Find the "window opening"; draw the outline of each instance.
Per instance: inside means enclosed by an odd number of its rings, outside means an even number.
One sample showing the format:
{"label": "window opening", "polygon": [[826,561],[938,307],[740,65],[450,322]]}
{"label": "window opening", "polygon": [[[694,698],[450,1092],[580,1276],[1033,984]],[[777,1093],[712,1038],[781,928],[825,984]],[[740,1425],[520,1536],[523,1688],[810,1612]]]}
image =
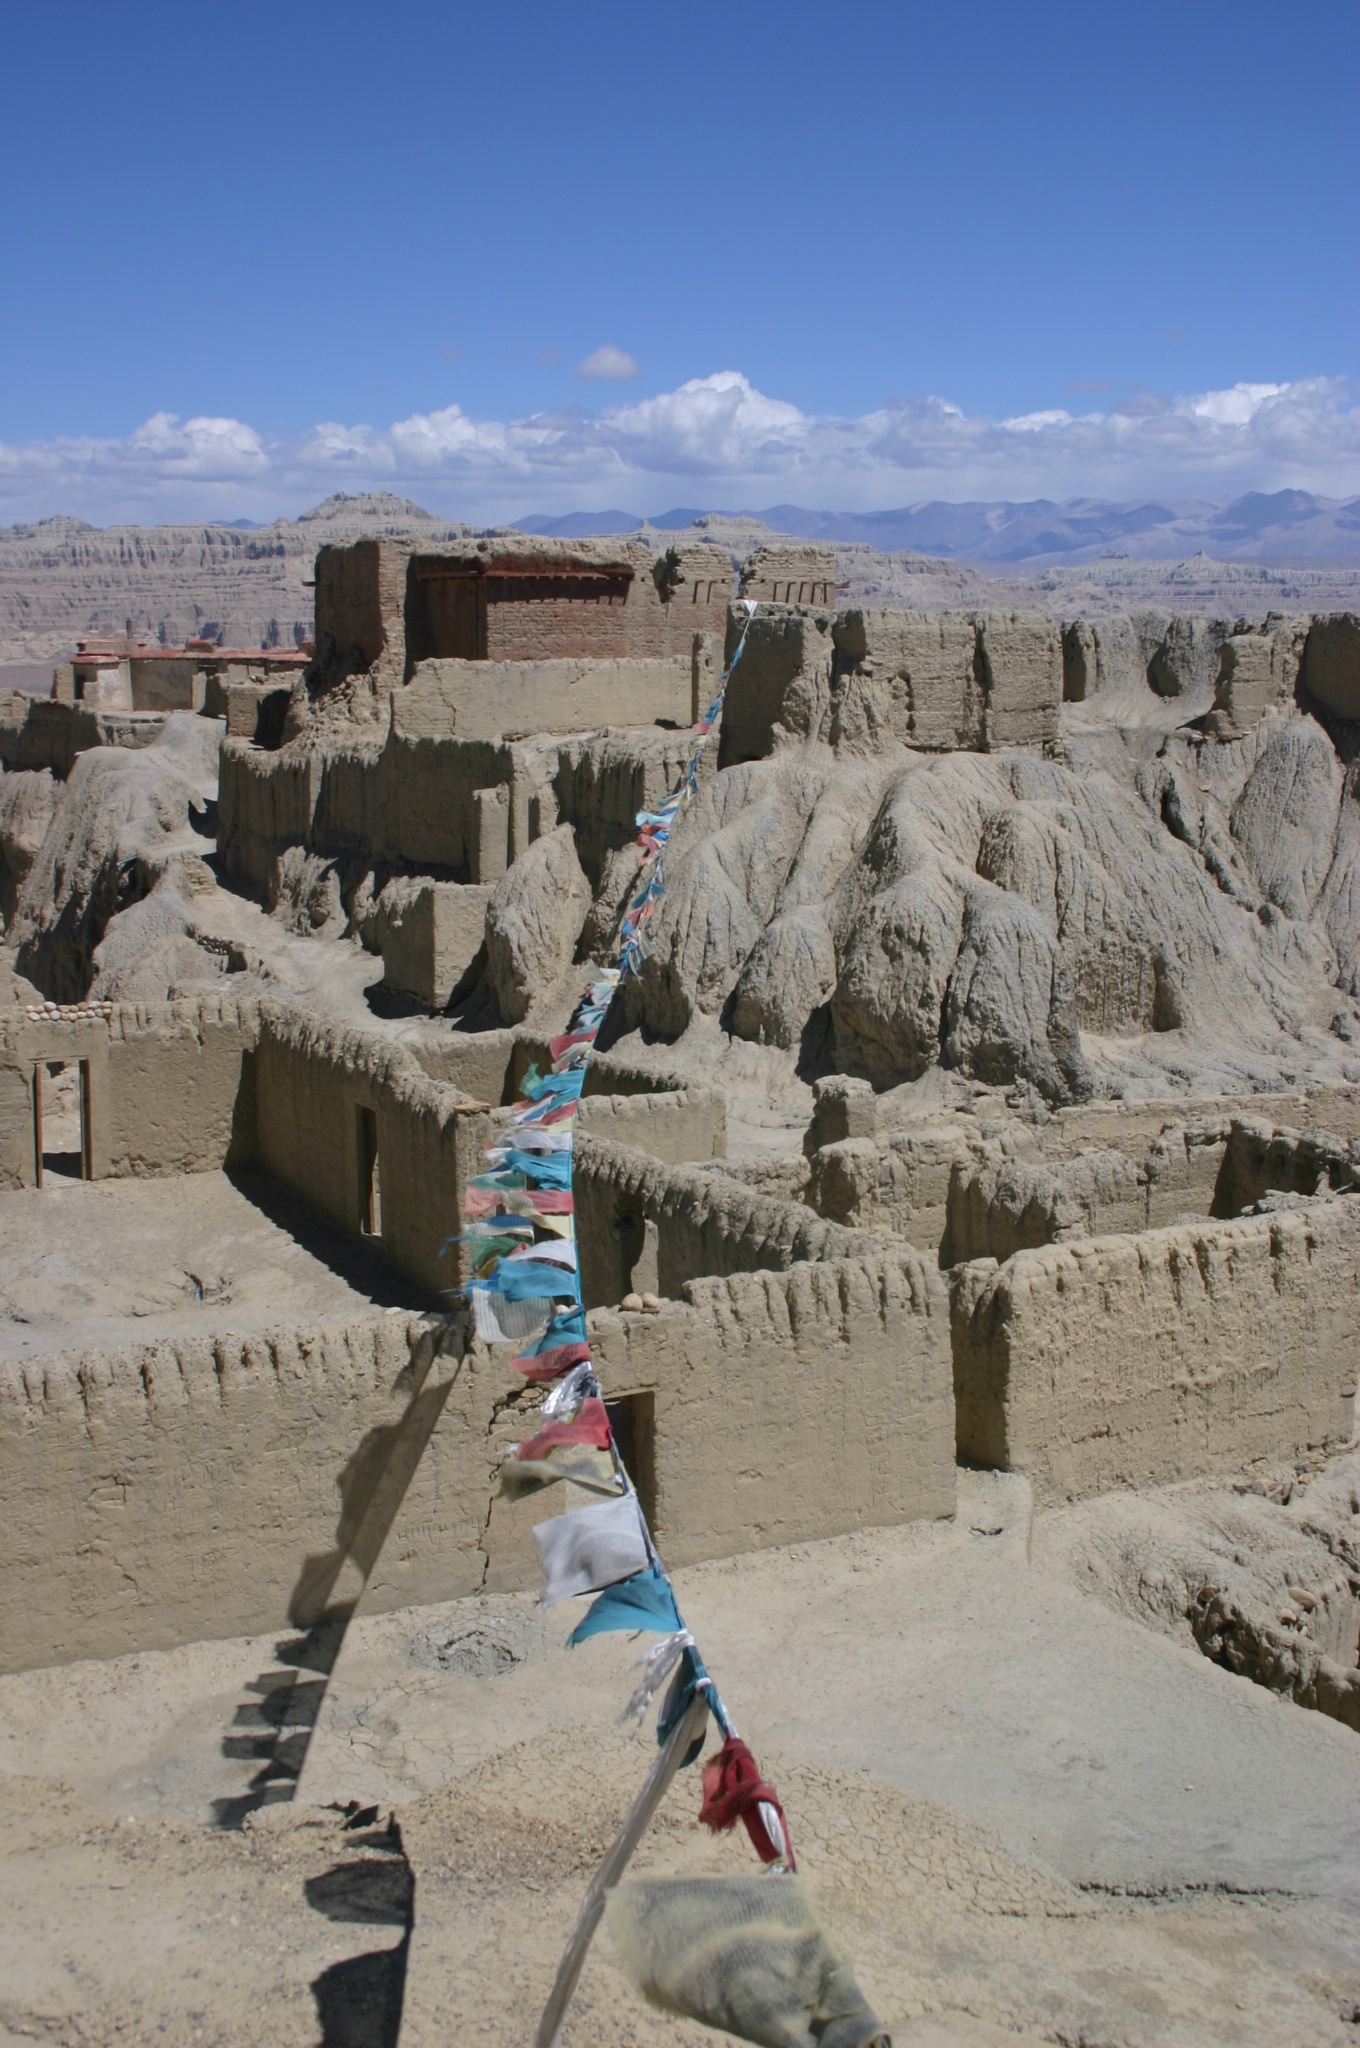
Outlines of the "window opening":
{"label": "window opening", "polygon": [[381,1237],[381,1205],[376,1111],[359,1105],[356,1109],[356,1145],[358,1176],[358,1212],[360,1233],[367,1236]]}

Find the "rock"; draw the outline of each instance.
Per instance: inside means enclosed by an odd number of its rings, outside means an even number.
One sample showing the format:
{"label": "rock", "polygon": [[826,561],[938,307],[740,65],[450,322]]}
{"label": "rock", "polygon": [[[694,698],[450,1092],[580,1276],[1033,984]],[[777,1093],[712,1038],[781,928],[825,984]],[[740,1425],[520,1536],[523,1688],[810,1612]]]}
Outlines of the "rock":
{"label": "rock", "polygon": [[943,1052],[948,1062],[994,1085],[1028,1080],[1050,1102],[1082,1101],[1095,1090],[1092,1075],[1080,1048],[1072,977],[1055,938],[1034,910],[1006,892],[979,884],[967,894],[960,949],[949,984],[944,1019]]}
{"label": "rock", "polygon": [[1231,832],[1249,864],[1263,894],[1289,917],[1308,919],[1332,867],[1344,776],[1331,740],[1312,719],[1293,718],[1272,733],[1231,812]]}
{"label": "rock", "polygon": [[191,813],[201,813],[215,788],[219,725],[189,713],[171,714],[157,744],[135,750],[101,746],[80,754],[58,796],[42,846],[19,894],[11,936],[18,941],[20,971],[69,1000],[78,999],[88,988],[94,952],[111,917],[149,893],[166,867],[175,860],[198,861],[203,842],[190,826]]}
{"label": "rock", "polygon": [[1337,956],[1337,986],[1352,996],[1360,996],[1360,760],[1354,761],[1346,773],[1337,821],[1333,860],[1317,903],[1317,913]]}
{"label": "rock", "polygon": [[49,770],[4,772],[0,777],[0,915],[6,923],[13,917],[21,889],[40,850],[55,811],[60,791]]}
{"label": "rock", "polygon": [[730,1027],[740,1037],[787,1048],[796,1046],[812,1012],[821,1005],[837,982],[835,946],[825,914],[817,905],[800,905],[780,915],[763,932],[752,947],[736,985]]}
{"label": "rock", "polygon": [[571,827],[564,825],[532,843],[499,880],[487,903],[485,930],[489,979],[506,1023],[521,1023],[536,1000],[556,989],[569,966],[591,903],[591,890],[576,853]]}
{"label": "rock", "polygon": [[225,969],[224,959],[196,944],[189,906],[176,888],[173,876],[166,876],[151,894],[112,917],[92,958],[94,977],[91,994],[97,1001],[162,1002],[173,988],[217,978]]}
{"label": "rock", "polygon": [[1306,688],[1317,702],[1345,721],[1360,721],[1360,614],[1350,611],[1325,614],[1312,619],[1303,658],[1303,680]]}
{"label": "rock", "polygon": [[917,1078],[939,1057],[944,1004],[963,929],[963,894],[952,878],[935,866],[897,882],[876,895],[849,929],[842,950],[840,975],[831,1005],[839,1063],[882,1087]]}

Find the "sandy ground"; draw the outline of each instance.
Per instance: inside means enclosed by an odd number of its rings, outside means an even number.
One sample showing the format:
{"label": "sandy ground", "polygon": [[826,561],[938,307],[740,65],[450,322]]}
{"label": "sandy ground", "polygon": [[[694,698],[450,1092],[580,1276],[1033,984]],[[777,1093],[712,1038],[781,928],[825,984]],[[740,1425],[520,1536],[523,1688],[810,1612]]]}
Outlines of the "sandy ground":
{"label": "sandy ground", "polygon": [[[1265,2048],[1353,2048],[1360,1997],[1360,1745],[1350,1731],[1230,1675],[1032,1565],[1025,1482],[963,1473],[957,1519],[700,1566],[677,1575],[681,1605],[748,1739],[781,1789],[807,1884],[899,2046],[1042,2041],[1094,2048],[1230,2043]],[[279,2043],[371,2048],[528,2039],[585,1883],[649,1765],[650,1734],[631,1744],[616,1726],[639,1645],[619,1635],[564,1652],[571,1615],[508,1596],[353,1620],[344,1639],[234,1641],[0,1679],[0,1926],[0,2041]],[[646,2010],[627,1985],[601,1935],[565,2037],[573,2048],[632,2048],[719,2038]],[[678,1778],[636,1869],[752,1869],[745,1842],[716,1841],[697,1827],[697,1773]],[[295,1800],[256,1806],[262,1782]]]}
{"label": "sandy ground", "polygon": [[45,1188],[0,1192],[0,1359],[9,1360],[193,1335],[228,1325],[234,1331],[341,1321],[370,1313],[375,1305],[424,1308],[430,1299],[361,1241],[328,1227],[261,1174],[202,1173],[174,1179],[71,1181],[51,1174]]}

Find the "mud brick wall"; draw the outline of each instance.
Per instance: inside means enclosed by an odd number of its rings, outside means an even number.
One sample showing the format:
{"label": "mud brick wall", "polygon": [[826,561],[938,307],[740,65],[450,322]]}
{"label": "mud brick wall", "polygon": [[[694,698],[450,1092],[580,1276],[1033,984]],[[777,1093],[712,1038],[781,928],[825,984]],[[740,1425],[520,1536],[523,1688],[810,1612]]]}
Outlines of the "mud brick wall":
{"label": "mud brick wall", "polygon": [[611,1396],[652,1389],[655,1406],[655,1486],[658,1539],[673,1565],[954,1512],[953,1412],[946,1294],[939,1275],[913,1253],[878,1247],[873,1252],[790,1268],[694,1281],[656,1317],[602,1311],[591,1319],[592,1342],[602,1382]]}
{"label": "mud brick wall", "polygon": [[[900,744],[928,751],[988,751],[1017,746],[1040,749],[1057,741],[1063,683],[1061,642],[1056,621],[1042,613],[928,614],[892,609],[831,612],[766,605],[751,623],[743,655],[729,686],[721,747],[722,765],[768,755],[781,737],[822,741],[845,753],[870,755]],[[729,659],[743,622],[734,614],[728,630]]]}
{"label": "mud brick wall", "polygon": [[0,1670],[8,1671],[310,1624],[333,1602],[354,1598],[367,1576],[367,1603],[378,1610],[475,1592],[484,1574],[478,1538],[485,1519],[487,1391],[438,1320],[388,1312],[341,1326],[166,1342],[0,1367],[0,1487],[10,1531],[0,1589]]}
{"label": "mud brick wall", "polygon": [[1360,1199],[1341,1195],[1292,1212],[1021,1251],[999,1267],[989,1260],[958,1267],[951,1276],[959,1452],[980,1464],[1027,1473],[1041,1503],[1234,1471],[1255,1459],[1279,1460],[1352,1435],[1360,1321]]}
{"label": "mud brick wall", "polygon": [[632,1286],[652,1226],[658,1294],[676,1298],[690,1280],[882,1252],[880,1240],[823,1220],[800,1204],[775,1201],[721,1175],[662,1163],[642,1153],[583,1134],[577,1144],[575,1182],[577,1229],[583,1293],[588,1306],[617,1303]]}

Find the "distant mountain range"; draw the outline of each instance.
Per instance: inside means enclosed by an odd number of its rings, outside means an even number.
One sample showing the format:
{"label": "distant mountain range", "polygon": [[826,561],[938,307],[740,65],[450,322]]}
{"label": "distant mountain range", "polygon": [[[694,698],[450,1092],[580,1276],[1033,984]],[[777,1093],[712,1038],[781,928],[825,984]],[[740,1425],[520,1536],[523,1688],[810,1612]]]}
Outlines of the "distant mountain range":
{"label": "distant mountain range", "polygon": [[[1091,499],[1027,502],[929,502],[877,513],[831,513],[783,503],[755,511],[721,512],[717,517],[760,522],[774,531],[831,542],[862,543],[887,552],[909,551],[961,561],[1035,567],[1078,565],[1111,555],[1150,560],[1183,559],[1201,554],[1220,561],[1291,564],[1360,563],[1360,497],[1336,502],[1293,489],[1270,493],[1251,492],[1224,506],[1198,501],[1115,503]],[[686,528],[715,509],[675,508],[645,521],[617,510],[554,517],[530,514],[513,522],[523,531],[566,538],[628,533],[646,526],[665,531]]]}

